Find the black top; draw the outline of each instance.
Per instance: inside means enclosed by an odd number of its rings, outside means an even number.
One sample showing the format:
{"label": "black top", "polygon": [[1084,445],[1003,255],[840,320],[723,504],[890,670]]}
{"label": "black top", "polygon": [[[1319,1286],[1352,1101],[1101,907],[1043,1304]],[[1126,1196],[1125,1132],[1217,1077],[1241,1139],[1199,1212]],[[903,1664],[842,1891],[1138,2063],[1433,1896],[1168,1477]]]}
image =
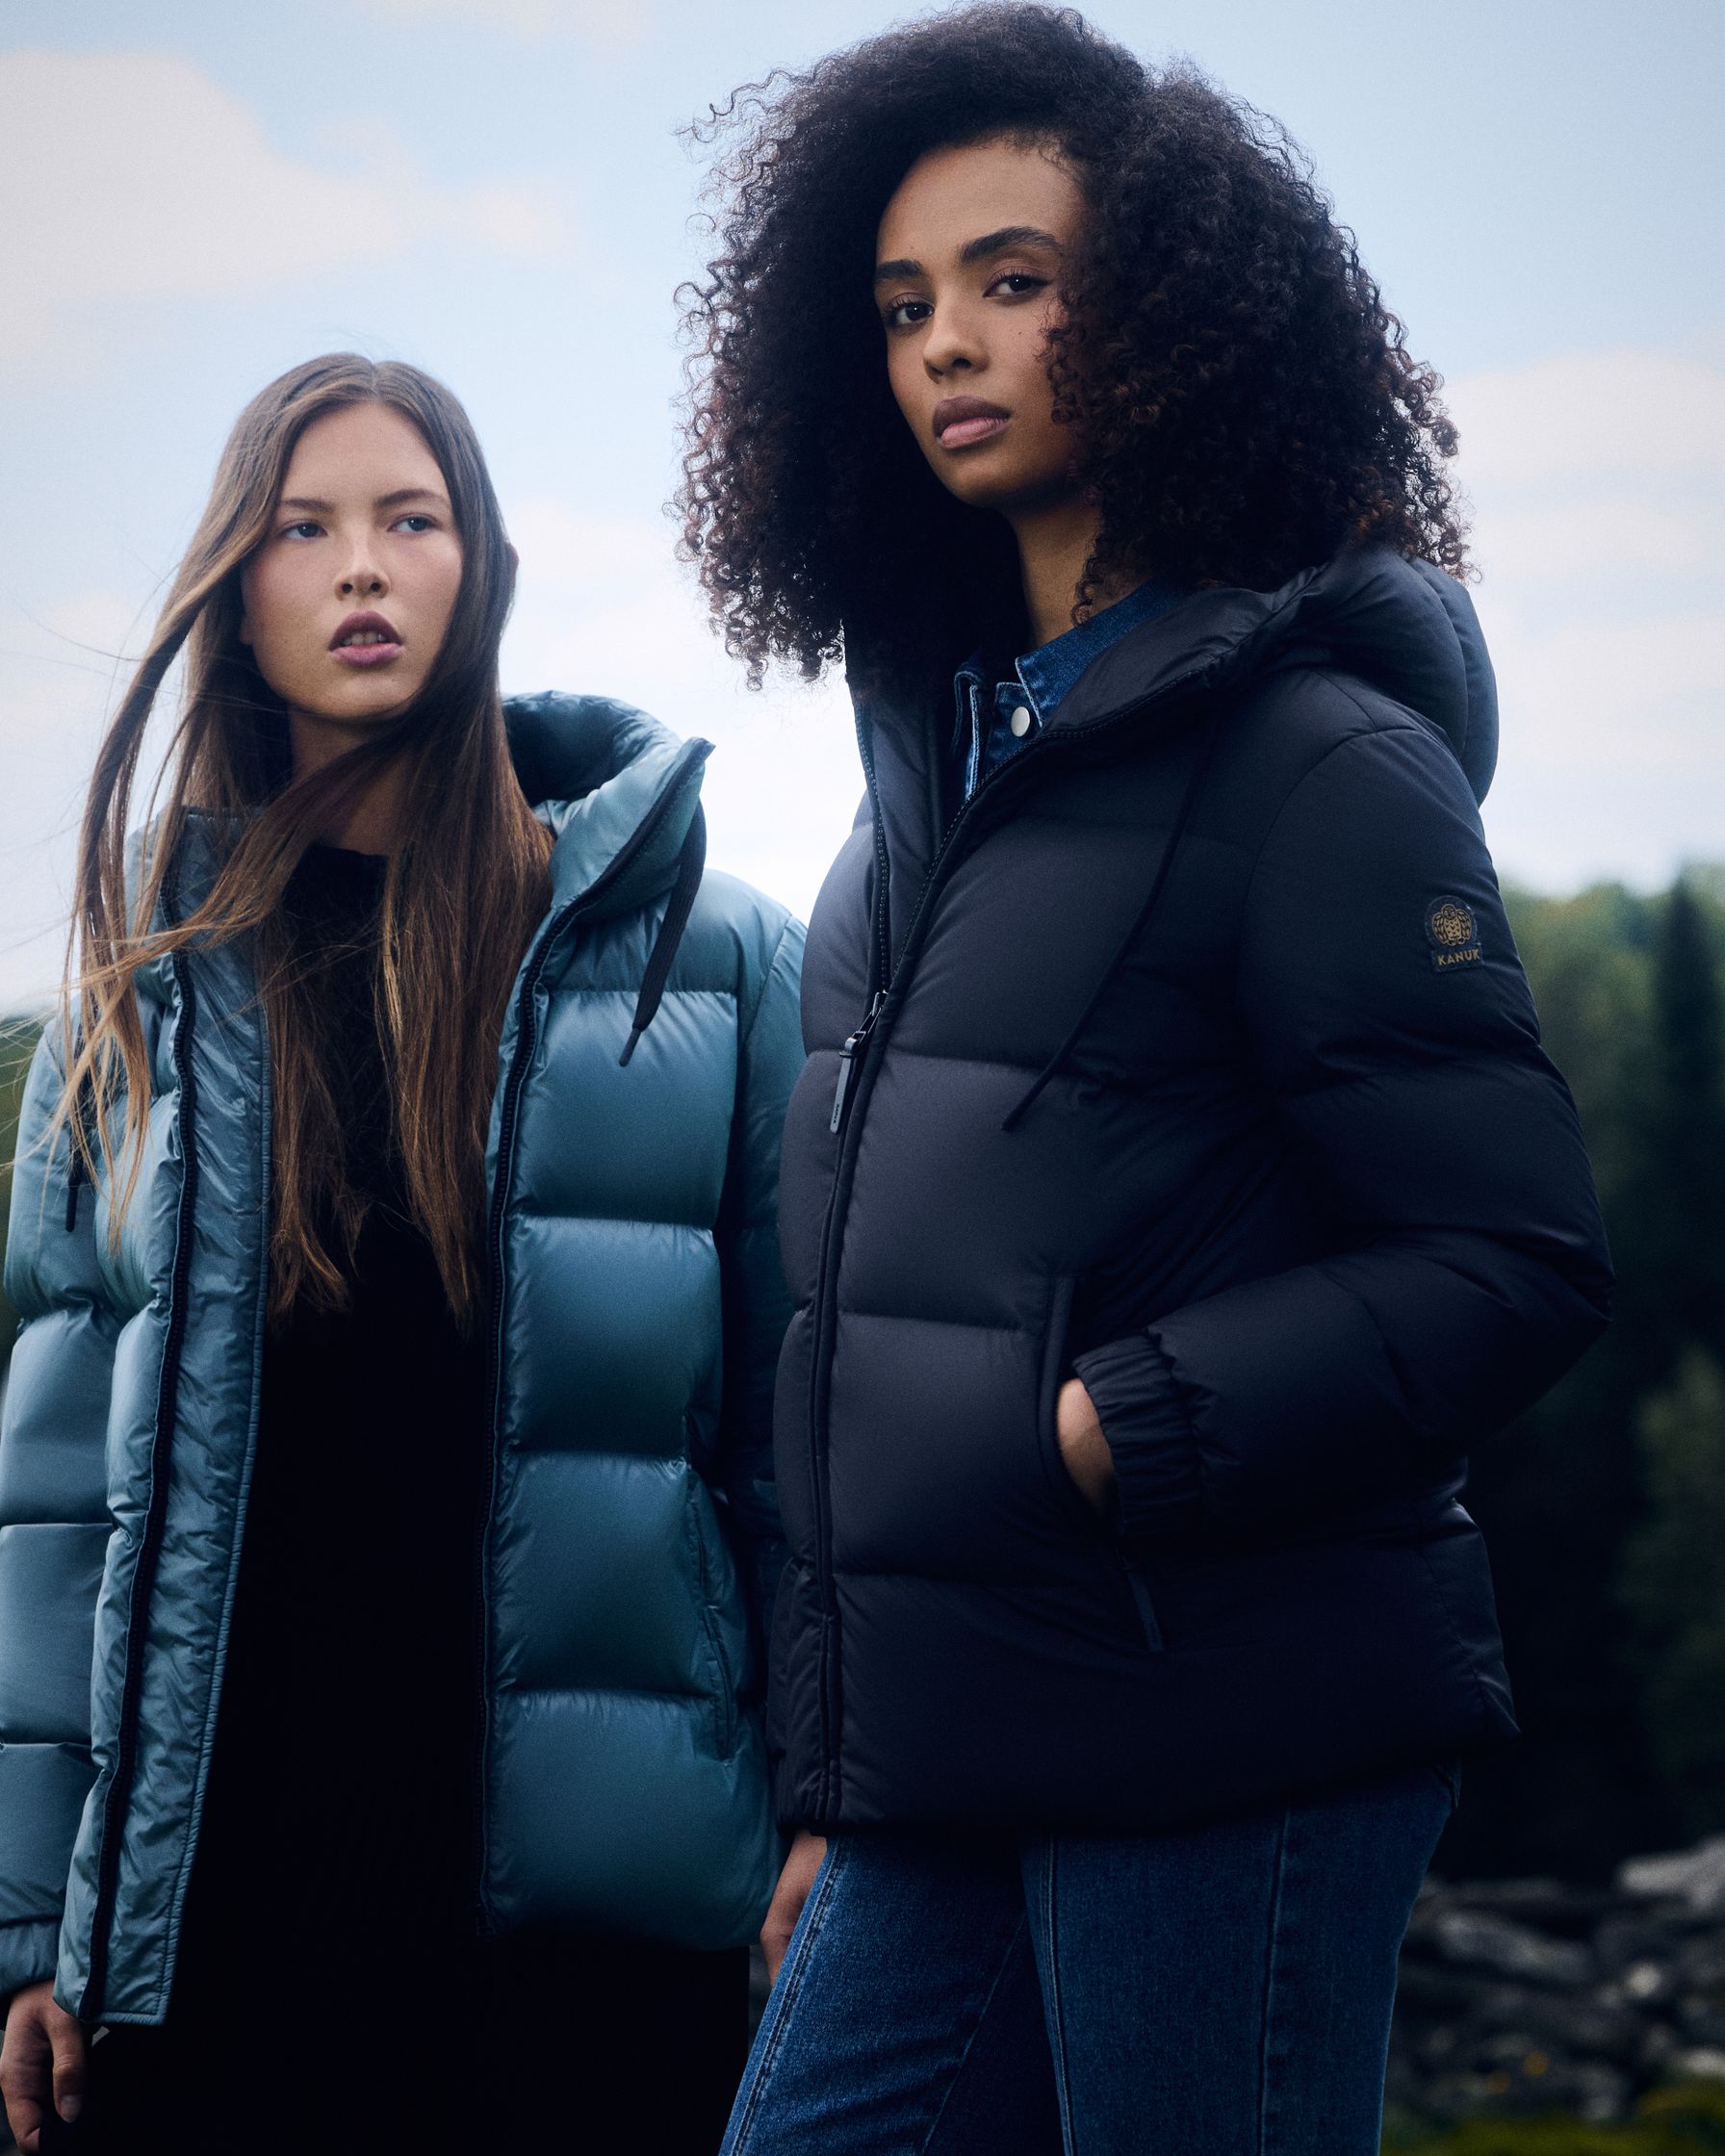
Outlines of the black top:
{"label": "black top", "polygon": [[[384,859],[318,846],[296,869],[283,901],[332,1017],[331,1073],[351,1179],[372,1201],[353,1259],[349,1306],[332,1313],[303,1306],[267,1338],[260,1419],[228,1658],[177,1994],[217,1971],[250,1990],[302,1988],[307,1968],[386,1938],[403,1973],[420,1966],[434,1987],[444,1952],[473,1935],[479,1681],[477,1571],[483,1348],[457,1328],[427,1243],[409,1219],[374,1010],[374,934]],[[283,1861],[301,1872],[297,1890],[283,1894]]]}

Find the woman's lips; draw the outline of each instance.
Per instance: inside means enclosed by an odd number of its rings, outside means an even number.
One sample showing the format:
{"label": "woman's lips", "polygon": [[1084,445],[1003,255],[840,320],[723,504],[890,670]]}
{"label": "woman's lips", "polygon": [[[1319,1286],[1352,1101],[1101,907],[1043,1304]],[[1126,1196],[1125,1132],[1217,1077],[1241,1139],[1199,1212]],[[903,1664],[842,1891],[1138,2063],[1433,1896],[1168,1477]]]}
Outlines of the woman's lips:
{"label": "woman's lips", "polygon": [[1006,409],[979,397],[965,395],[941,398],[931,415],[933,432],[942,448],[961,449],[991,439],[1003,431],[1009,423],[1010,415]]}
{"label": "woman's lips", "polygon": [[404,647],[399,643],[384,642],[375,644],[339,646],[333,649],[330,655],[339,662],[350,667],[365,669],[387,665],[401,655]]}
{"label": "woman's lips", "polygon": [[996,436],[1006,428],[1009,420],[1004,416],[981,416],[951,422],[940,430],[939,438],[942,448],[950,449],[970,446]]}

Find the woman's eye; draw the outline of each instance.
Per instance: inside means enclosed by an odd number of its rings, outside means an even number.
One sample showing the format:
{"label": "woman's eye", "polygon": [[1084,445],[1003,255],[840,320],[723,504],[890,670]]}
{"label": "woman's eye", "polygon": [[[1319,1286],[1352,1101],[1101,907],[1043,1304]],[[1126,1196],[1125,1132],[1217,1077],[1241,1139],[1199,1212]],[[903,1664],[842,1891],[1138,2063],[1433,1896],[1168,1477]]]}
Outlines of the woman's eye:
{"label": "woman's eye", "polygon": [[434,521],[430,516],[421,513],[410,513],[397,520],[397,527],[412,531],[423,531],[434,528]]}
{"label": "woman's eye", "polygon": [[989,289],[991,293],[1005,291],[1008,297],[1023,297],[1044,289],[1049,280],[1024,272],[1006,272],[995,279]]}
{"label": "woman's eye", "polygon": [[884,311],[883,319],[888,329],[914,326],[927,320],[932,311],[930,303],[921,299],[904,299],[890,304]]}
{"label": "woman's eye", "polygon": [[322,528],[314,520],[299,520],[282,528],[281,536],[285,538],[307,538],[317,536]]}

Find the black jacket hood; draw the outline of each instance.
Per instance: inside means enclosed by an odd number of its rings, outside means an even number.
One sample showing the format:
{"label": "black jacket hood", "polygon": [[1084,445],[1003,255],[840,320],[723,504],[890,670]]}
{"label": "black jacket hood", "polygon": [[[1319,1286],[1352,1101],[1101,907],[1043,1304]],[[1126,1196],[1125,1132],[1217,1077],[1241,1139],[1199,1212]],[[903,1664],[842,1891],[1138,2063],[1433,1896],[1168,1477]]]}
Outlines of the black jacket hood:
{"label": "black jacket hood", "polygon": [[1497,703],[1493,672],[1472,603],[1462,585],[1429,563],[1404,559],[1384,547],[1355,548],[1267,593],[1239,588],[1203,591],[1123,637],[1094,660],[1053,715],[1055,727],[1083,727],[1152,699],[1243,684],[1253,675],[1299,665],[1321,665],[1356,675],[1419,716],[1449,744],[1478,803],[1483,800],[1494,772],[1497,749]]}

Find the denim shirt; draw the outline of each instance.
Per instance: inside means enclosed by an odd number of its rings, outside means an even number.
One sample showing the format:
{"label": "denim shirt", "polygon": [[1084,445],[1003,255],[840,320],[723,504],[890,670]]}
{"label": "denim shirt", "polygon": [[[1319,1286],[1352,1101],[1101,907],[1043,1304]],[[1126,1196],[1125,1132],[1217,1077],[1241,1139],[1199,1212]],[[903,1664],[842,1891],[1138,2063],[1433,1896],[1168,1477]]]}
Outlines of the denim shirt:
{"label": "denim shirt", "polygon": [[955,674],[955,728],[952,745],[956,804],[967,801],[978,786],[1043,728],[1091,662],[1126,633],[1176,605],[1185,594],[1168,583],[1150,579],[1118,602],[1015,661],[1012,680],[988,681],[991,669],[982,649],[972,654]]}

